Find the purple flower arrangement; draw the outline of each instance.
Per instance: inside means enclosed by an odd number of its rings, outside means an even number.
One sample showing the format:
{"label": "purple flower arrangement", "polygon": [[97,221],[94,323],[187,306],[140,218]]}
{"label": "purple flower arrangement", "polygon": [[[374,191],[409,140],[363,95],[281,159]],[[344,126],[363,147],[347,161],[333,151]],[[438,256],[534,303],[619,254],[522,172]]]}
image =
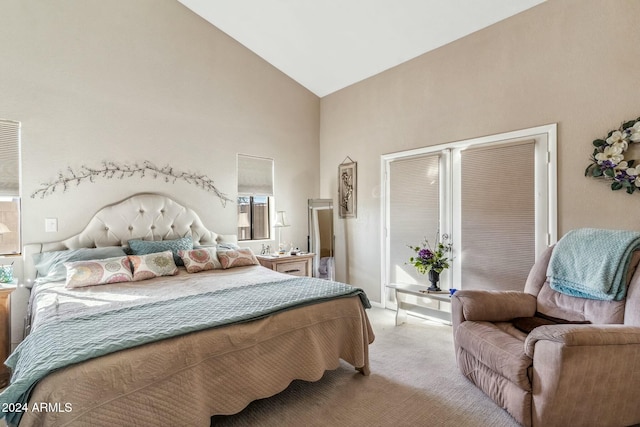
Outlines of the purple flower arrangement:
{"label": "purple flower arrangement", "polygon": [[426,238],[425,239],[421,246],[409,246],[417,255],[409,258],[409,263],[415,267],[419,273],[424,274],[433,269],[437,274],[450,267],[448,253],[451,252],[452,243],[446,243],[448,236],[444,235],[441,242],[437,240],[433,249]]}

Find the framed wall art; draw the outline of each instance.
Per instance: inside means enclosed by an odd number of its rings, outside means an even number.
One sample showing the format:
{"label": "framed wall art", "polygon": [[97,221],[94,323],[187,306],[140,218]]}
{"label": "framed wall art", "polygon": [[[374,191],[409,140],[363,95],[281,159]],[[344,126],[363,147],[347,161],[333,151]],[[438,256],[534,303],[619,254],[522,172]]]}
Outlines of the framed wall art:
{"label": "framed wall art", "polygon": [[339,218],[355,218],[357,214],[357,163],[348,157],[339,165],[338,178],[338,190]]}

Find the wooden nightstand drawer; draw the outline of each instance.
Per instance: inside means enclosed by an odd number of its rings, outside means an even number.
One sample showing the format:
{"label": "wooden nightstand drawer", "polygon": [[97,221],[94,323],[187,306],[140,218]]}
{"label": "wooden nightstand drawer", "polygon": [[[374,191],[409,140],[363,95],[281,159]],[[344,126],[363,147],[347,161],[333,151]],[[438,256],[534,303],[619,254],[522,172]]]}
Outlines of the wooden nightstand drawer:
{"label": "wooden nightstand drawer", "polygon": [[312,260],[315,254],[312,253],[306,254],[291,256],[281,256],[277,257],[257,255],[257,257],[261,265],[265,267],[279,272],[296,276],[312,276]]}
{"label": "wooden nightstand drawer", "polygon": [[298,261],[298,262],[294,262],[280,263],[276,265],[276,271],[292,275],[299,276],[307,276],[307,261]]}

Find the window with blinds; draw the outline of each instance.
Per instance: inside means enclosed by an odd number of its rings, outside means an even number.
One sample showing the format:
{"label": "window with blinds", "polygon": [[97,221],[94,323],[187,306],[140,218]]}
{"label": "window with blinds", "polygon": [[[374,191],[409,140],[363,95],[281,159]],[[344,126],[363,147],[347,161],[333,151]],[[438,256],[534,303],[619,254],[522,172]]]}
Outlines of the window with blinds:
{"label": "window with blinds", "polygon": [[391,162],[389,166],[389,193],[390,197],[389,210],[389,279],[391,283],[416,283],[423,284],[428,283],[426,277],[416,271],[415,267],[407,263],[409,258],[416,254],[409,246],[419,246],[426,237],[433,244],[439,228],[440,208],[440,154],[433,154],[414,158],[402,159]]}
{"label": "window with blinds", "polygon": [[534,156],[535,140],[509,144],[472,147],[461,152],[461,236],[462,246],[460,252],[461,279],[465,289],[496,289],[500,290],[521,289],[535,260],[535,160]]}
{"label": "window with blinds", "polygon": [[20,210],[20,123],[15,121],[0,119],[0,255],[15,254],[20,253],[21,243]]}
{"label": "window with blinds", "polygon": [[261,240],[270,238],[270,217],[271,207],[273,202],[274,172],[274,163],[273,159],[264,158],[238,154],[237,158],[238,186],[238,240]]}
{"label": "window with blinds", "polygon": [[415,254],[407,245],[417,246],[426,237],[431,242],[436,241],[436,233],[447,237],[452,244],[450,267],[440,277],[440,288],[507,290],[522,290],[532,265],[549,245],[555,243],[557,237],[556,162],[556,124],[542,126],[384,155],[381,170],[383,179],[382,206],[383,228],[382,239],[381,294],[386,295],[384,302],[393,302],[392,294],[385,289],[388,285],[405,284],[428,286],[428,280],[417,272],[407,259]]}

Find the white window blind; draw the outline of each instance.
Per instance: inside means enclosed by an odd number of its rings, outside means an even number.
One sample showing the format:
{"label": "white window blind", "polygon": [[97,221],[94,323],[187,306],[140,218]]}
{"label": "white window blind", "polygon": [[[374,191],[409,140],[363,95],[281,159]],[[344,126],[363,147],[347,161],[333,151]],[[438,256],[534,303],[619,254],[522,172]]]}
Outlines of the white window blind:
{"label": "white window blind", "polygon": [[494,145],[468,149],[461,152],[461,225],[462,229],[461,266],[461,278],[464,289],[494,289],[503,290],[514,289],[521,290],[524,284],[535,257],[535,197],[534,140],[504,145]]}
{"label": "white window blind", "polygon": [[20,189],[19,186],[19,145],[20,123],[13,121],[0,119],[0,196],[19,196]]}
{"label": "white window blind", "polygon": [[0,119],[0,254],[15,254],[20,253],[21,243],[20,210],[20,185],[19,151],[20,147],[20,123],[15,121]]}
{"label": "white window blind", "polygon": [[433,154],[419,157],[399,160],[391,162],[389,166],[389,247],[390,275],[389,279],[391,283],[413,283],[428,284],[427,278],[416,271],[415,267],[408,263],[409,257],[414,256],[415,252],[407,246],[419,246],[426,237],[433,245],[439,226],[440,204],[440,154]]}
{"label": "white window blind", "polygon": [[253,195],[272,196],[274,192],[274,188],[273,169],[274,163],[273,159],[242,155],[237,155],[238,167],[238,195]]}

